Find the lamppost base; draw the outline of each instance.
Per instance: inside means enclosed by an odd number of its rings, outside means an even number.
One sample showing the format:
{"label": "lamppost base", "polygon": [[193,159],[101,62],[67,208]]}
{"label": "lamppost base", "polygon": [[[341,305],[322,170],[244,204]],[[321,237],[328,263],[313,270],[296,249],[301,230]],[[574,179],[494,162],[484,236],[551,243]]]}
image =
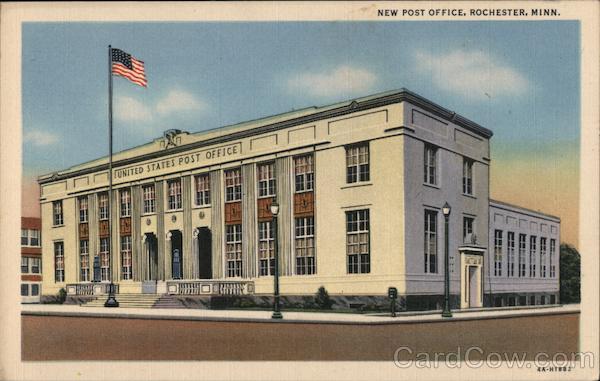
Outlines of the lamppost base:
{"label": "lamppost base", "polygon": [[104,307],[119,307],[119,304],[115,296],[115,285],[111,282],[109,285],[109,289],[108,298],[104,305]]}
{"label": "lamppost base", "polygon": [[104,307],[119,307],[119,303],[118,302],[114,296],[109,296],[109,297],[106,302],[105,301]]}
{"label": "lamppost base", "polygon": [[282,319],[283,317],[282,313],[279,311],[274,311],[272,315],[272,319]]}
{"label": "lamppost base", "polygon": [[447,318],[451,318],[453,316],[451,312],[452,311],[446,310],[443,311],[441,316]]}

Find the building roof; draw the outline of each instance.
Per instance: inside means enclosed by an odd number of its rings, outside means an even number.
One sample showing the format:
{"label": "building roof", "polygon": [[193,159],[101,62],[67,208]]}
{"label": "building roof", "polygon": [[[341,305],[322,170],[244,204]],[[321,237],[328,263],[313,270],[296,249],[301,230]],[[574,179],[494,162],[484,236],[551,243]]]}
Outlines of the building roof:
{"label": "building roof", "polygon": [[[189,134],[193,142],[175,147],[168,150],[149,152],[145,154],[113,160],[113,168],[130,164],[140,161],[168,155],[199,147],[211,145],[269,132],[298,125],[400,102],[407,101],[456,124],[476,134],[488,139],[494,135],[491,131],[468,119],[404,88],[396,90],[384,92],[320,107],[315,106],[231,125]],[[64,170],[43,175],[38,177],[38,182],[42,184],[108,169],[108,157],[103,157],[74,166]],[[115,153],[113,157],[144,147],[149,148],[163,138],[158,138],[152,142]]]}
{"label": "building roof", "polygon": [[553,220],[560,223],[560,217],[544,213],[537,210],[526,208],[512,204],[496,200],[490,199],[489,202],[490,206],[498,207],[503,209],[507,209],[522,213],[523,212],[533,214],[538,217],[549,219]]}

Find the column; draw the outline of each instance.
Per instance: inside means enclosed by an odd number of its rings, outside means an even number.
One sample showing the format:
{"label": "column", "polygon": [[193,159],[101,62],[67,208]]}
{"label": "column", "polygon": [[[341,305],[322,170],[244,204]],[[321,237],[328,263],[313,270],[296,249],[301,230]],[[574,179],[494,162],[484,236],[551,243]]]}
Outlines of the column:
{"label": "column", "polygon": [[222,171],[218,170],[210,172],[211,199],[211,204],[212,208],[211,213],[212,248],[212,273],[214,279],[218,279],[223,278],[224,235],[223,233],[224,227],[223,204],[223,186]]}
{"label": "column", "polygon": [[192,274],[192,278],[197,279],[199,278],[199,260],[198,256],[199,244],[198,239],[199,231],[198,227],[193,230],[192,239],[192,251],[191,249],[192,263],[191,268]]}
{"label": "column", "polygon": [[164,258],[165,262],[165,280],[171,280],[172,278],[172,249],[171,240],[172,234],[170,231],[166,233],[165,238],[165,254]]}
{"label": "column", "polygon": [[277,201],[280,207],[278,219],[278,243],[281,275],[292,275],[293,261],[292,251],[293,251],[293,209],[293,199],[291,175],[292,173],[292,161],[290,156],[276,159]]}
{"label": "column", "polygon": [[182,204],[183,208],[183,224],[182,239],[183,261],[183,279],[190,279],[194,278],[193,272],[194,264],[194,258],[195,256],[197,261],[197,256],[192,255],[192,235],[193,231],[192,222],[192,176],[186,176],[182,178],[183,194]]}
{"label": "column", "polygon": [[140,250],[140,257],[138,262],[139,274],[139,280],[144,281],[149,279],[149,269],[147,265],[147,261],[149,257],[149,247],[146,234],[145,234],[136,242],[139,242]]}
{"label": "column", "polygon": [[255,164],[246,164],[242,166],[242,249],[242,277],[251,278],[256,276],[257,260],[257,229],[256,200],[256,185]]}
{"label": "column", "polygon": [[138,282],[142,280],[142,261],[141,230],[140,222],[141,220],[141,209],[142,205],[141,196],[141,188],[138,184],[131,188],[132,196],[131,230],[132,254],[132,262],[133,280]]}
{"label": "column", "polygon": [[113,194],[108,197],[112,197],[110,209],[111,208],[109,217],[111,218],[111,245],[110,249],[111,251],[110,255],[111,277],[114,282],[118,282],[120,278],[120,247],[119,210],[119,203],[118,190],[113,190]]}
{"label": "column", "polygon": [[89,251],[89,273],[90,271],[89,279],[93,281],[93,264],[94,258],[97,254],[99,249],[98,245],[99,245],[98,219],[97,202],[97,194],[96,193],[88,195],[88,225],[89,245],[88,243]]}
{"label": "column", "polygon": [[160,180],[155,183],[155,196],[157,224],[157,244],[158,258],[157,263],[158,267],[158,271],[157,275],[159,280],[165,280],[165,271],[166,267],[165,258],[165,235],[166,233],[164,227],[164,181]]}

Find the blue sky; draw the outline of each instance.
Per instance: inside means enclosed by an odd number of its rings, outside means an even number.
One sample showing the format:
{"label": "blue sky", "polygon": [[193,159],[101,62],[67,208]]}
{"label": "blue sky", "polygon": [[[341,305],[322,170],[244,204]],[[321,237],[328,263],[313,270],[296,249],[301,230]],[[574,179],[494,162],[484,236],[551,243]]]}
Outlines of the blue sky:
{"label": "blue sky", "polygon": [[226,125],[314,105],[319,106],[404,86],[495,131],[491,147],[504,155],[530,149],[551,150],[557,145],[576,147],[579,137],[579,26],[578,22],[375,22],[197,23],[28,23],[23,26],[23,124],[25,174],[34,176],[100,157],[107,153],[107,44],[124,50],[145,62],[149,85],[146,90],[116,76],[114,80],[115,118],[115,149],[119,150],[147,142],[169,128],[178,128],[192,132]]}

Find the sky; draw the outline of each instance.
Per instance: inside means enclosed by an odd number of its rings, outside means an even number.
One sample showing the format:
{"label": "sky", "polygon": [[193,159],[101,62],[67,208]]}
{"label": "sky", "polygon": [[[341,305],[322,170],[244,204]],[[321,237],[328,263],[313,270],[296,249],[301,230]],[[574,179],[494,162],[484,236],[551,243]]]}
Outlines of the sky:
{"label": "sky", "polygon": [[145,62],[148,85],[145,89],[116,76],[113,82],[115,152],[148,142],[172,128],[196,132],[312,106],[320,106],[404,87],[470,119],[495,132],[491,142],[491,197],[562,217],[562,241],[577,244],[578,224],[580,108],[580,55],[579,22],[573,21],[338,22],[305,22],[41,23],[23,23],[22,79],[23,139],[23,215],[39,215],[35,177],[107,155],[108,149],[108,45],[118,48]]}

